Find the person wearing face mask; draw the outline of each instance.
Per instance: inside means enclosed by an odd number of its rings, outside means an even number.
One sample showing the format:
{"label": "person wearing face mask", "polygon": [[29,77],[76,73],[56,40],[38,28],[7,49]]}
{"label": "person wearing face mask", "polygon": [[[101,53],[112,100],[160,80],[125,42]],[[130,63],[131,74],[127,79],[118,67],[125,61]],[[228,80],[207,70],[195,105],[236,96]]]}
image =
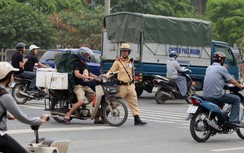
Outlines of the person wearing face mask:
{"label": "person wearing face mask", "polygon": [[109,74],[114,72],[119,71],[118,73],[118,77],[119,91],[118,96],[119,96],[125,99],[128,103],[133,116],[134,116],[134,124],[135,126],[148,124],[147,123],[142,121],[139,116],[139,111],[137,99],[137,96],[134,83],[134,70],[133,59],[131,59],[128,57],[131,52],[130,46],[128,43],[124,43],[120,46],[120,50],[121,56],[116,60],[115,61],[110,69],[105,76],[109,76]]}
{"label": "person wearing face mask", "polygon": [[18,68],[19,70],[18,72],[14,72],[14,75],[19,75],[19,76],[27,78],[32,79],[31,83],[28,89],[27,90],[28,93],[35,93],[36,79],[36,73],[29,71],[25,71],[24,69],[26,62],[27,64],[28,59],[23,59],[23,55],[25,51],[25,48],[26,44],[22,42],[21,42],[17,44],[16,47],[17,52],[12,56],[12,61],[11,63],[14,68]]}
{"label": "person wearing face mask", "polygon": [[23,148],[19,143],[6,133],[7,129],[7,119],[12,120],[16,119],[23,123],[33,125],[39,125],[46,122],[49,115],[45,114],[40,118],[41,117],[35,117],[33,118],[28,116],[21,111],[16,102],[13,98],[6,90],[9,86],[13,80],[13,72],[15,72],[19,71],[19,69],[13,68],[11,64],[7,62],[0,62],[0,114],[0,152],[7,153],[27,153],[26,149]]}
{"label": "person wearing face mask", "polygon": [[30,45],[29,49],[30,53],[30,54],[26,56],[26,59],[28,59],[24,66],[24,70],[26,71],[30,71],[33,72],[34,70],[34,69],[36,62],[38,66],[44,68],[48,68],[48,66],[44,65],[40,62],[39,61],[37,57],[36,56],[38,52],[38,48],[40,48],[35,45]]}
{"label": "person wearing face mask", "polygon": [[239,116],[240,104],[241,100],[239,96],[232,94],[230,94],[224,93],[224,87],[225,83],[230,83],[239,88],[242,89],[244,88],[244,85],[239,84],[236,80],[232,77],[224,66],[225,58],[226,60],[226,55],[222,52],[215,52],[213,55],[213,64],[207,67],[204,79],[203,93],[204,97],[208,98],[212,98],[222,103],[218,105],[224,106],[225,102],[232,105],[231,110],[229,121],[232,125],[239,126],[239,121],[240,123]]}

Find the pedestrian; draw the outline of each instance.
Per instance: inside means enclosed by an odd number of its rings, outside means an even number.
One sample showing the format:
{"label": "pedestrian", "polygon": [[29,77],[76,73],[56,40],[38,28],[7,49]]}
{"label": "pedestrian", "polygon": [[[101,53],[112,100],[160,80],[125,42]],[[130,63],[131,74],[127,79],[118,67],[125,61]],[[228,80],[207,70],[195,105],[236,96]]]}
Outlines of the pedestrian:
{"label": "pedestrian", "polygon": [[139,116],[139,110],[138,105],[137,94],[135,89],[134,80],[134,69],[133,60],[128,57],[131,52],[131,49],[129,44],[127,43],[123,43],[120,47],[120,52],[121,56],[116,60],[114,62],[112,66],[109,71],[108,71],[106,76],[107,76],[111,73],[118,71],[118,77],[119,91],[118,96],[119,96],[125,99],[128,103],[133,116],[134,116],[134,125],[138,126],[139,125],[144,125],[148,123],[142,121]]}
{"label": "pedestrian", "polygon": [[30,54],[26,56],[27,61],[24,66],[24,70],[27,71],[29,71],[34,72],[35,64],[36,64],[40,67],[44,68],[48,68],[50,66],[47,66],[41,63],[36,56],[38,52],[38,48],[40,48],[35,45],[30,45],[29,49],[30,53]]}
{"label": "pedestrian", "polygon": [[27,153],[26,149],[23,148],[19,143],[6,133],[7,129],[7,119],[12,120],[16,119],[23,123],[33,125],[39,125],[46,122],[48,115],[46,114],[41,117],[43,118],[37,117],[33,118],[28,116],[21,111],[16,102],[11,95],[7,93],[6,88],[8,88],[11,83],[13,80],[13,72],[15,72],[19,70],[15,68],[13,68],[11,64],[7,62],[0,62],[0,114],[0,152],[7,153]]}
{"label": "pedestrian", "polygon": [[35,92],[36,80],[36,73],[29,71],[25,71],[24,68],[25,64],[27,63],[28,59],[23,59],[23,55],[25,51],[25,48],[26,44],[22,42],[21,42],[16,45],[17,52],[12,56],[12,65],[14,68],[18,68],[19,70],[18,72],[14,72],[14,75],[19,75],[19,76],[27,78],[32,79],[31,84],[30,84],[28,89],[27,90],[28,93],[35,93],[36,91]]}

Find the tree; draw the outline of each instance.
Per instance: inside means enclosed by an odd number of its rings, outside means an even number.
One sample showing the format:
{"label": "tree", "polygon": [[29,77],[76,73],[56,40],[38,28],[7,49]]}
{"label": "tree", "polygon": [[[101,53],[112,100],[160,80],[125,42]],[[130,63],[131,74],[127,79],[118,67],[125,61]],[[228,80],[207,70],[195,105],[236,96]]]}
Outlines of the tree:
{"label": "tree", "polygon": [[53,27],[49,20],[46,16],[39,12],[34,10],[30,10],[29,6],[18,3],[14,3],[11,5],[9,5],[1,9],[0,10],[0,48],[14,48],[17,43],[21,41],[25,42],[28,46],[32,43],[33,43],[43,48],[47,48],[52,47],[54,46],[56,31]]}
{"label": "tree", "polygon": [[216,39],[228,42],[230,44],[236,43],[240,44],[243,40],[244,34],[244,12],[244,1],[242,0],[228,1],[230,0],[217,0],[219,1],[213,0],[208,0],[207,7],[207,16],[214,24],[215,29],[214,30],[216,34],[212,36],[215,40]]}

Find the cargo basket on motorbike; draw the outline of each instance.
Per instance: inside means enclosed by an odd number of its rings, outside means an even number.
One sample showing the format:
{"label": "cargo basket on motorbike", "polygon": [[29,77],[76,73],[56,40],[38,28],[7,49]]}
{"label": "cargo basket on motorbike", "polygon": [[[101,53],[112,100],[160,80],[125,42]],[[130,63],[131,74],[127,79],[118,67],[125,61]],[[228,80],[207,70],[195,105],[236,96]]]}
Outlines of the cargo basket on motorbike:
{"label": "cargo basket on motorbike", "polygon": [[103,83],[104,85],[105,90],[110,94],[115,94],[119,92],[119,87],[117,81],[114,79],[110,80],[108,80],[108,81]]}

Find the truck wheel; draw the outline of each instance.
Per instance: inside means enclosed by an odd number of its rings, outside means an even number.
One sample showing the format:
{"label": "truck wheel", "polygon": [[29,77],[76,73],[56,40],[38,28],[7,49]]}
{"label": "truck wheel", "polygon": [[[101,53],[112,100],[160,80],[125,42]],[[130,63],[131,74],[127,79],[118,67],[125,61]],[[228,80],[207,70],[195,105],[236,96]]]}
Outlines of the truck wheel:
{"label": "truck wheel", "polygon": [[138,97],[140,97],[143,92],[143,88],[136,88],[137,96]]}

